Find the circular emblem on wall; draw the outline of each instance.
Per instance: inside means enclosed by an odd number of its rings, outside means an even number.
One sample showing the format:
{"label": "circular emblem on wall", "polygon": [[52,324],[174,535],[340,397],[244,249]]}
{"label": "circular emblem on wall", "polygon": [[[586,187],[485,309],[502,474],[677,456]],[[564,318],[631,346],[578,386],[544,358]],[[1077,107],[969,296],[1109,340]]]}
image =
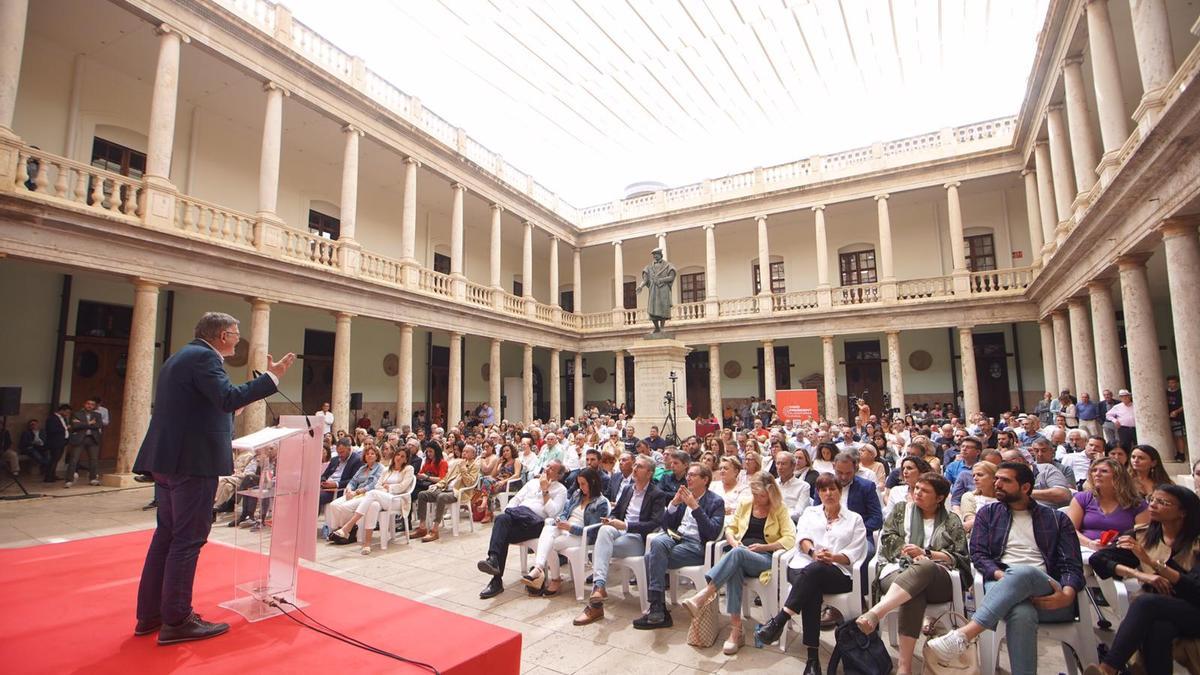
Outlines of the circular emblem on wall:
{"label": "circular emblem on wall", "polygon": [[598,367],[593,371],[592,376],[593,380],[597,383],[602,383],[607,380],[608,374],[605,368],[601,367]]}
{"label": "circular emblem on wall", "polygon": [[235,352],[230,356],[226,357],[226,361],[229,365],[238,367],[245,366],[248,360],[248,351],[249,347],[248,340],[241,338],[235,348]]}
{"label": "circular emblem on wall", "polygon": [[742,369],[739,362],[730,360],[723,365],[723,372],[726,377],[734,379],[740,376]]}
{"label": "circular emblem on wall", "polygon": [[490,363],[484,363],[481,367],[481,377],[484,382],[488,382],[490,379]]}
{"label": "circular emblem on wall", "polygon": [[386,375],[391,376],[397,376],[399,367],[398,354],[390,353],[383,358],[383,370]]}
{"label": "circular emblem on wall", "polygon": [[908,361],[910,366],[915,370],[920,371],[927,370],[932,364],[932,357],[926,350],[916,350],[910,354]]}
{"label": "circular emblem on wall", "polygon": [[994,379],[1000,379],[1003,373],[1001,367],[999,363],[993,362],[989,367],[989,376]]}

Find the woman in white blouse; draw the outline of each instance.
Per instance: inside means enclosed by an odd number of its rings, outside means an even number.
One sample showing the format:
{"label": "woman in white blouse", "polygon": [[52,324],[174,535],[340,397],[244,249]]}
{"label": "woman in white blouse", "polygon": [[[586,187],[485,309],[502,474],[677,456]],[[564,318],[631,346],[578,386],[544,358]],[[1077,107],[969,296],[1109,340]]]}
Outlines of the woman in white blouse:
{"label": "woman in white blouse", "polygon": [[[378,523],[380,513],[385,510],[399,509],[399,517],[407,519],[411,506],[411,492],[415,482],[415,474],[408,462],[409,458],[407,448],[401,447],[391,456],[388,468],[381,476],[374,489],[370,490],[359,500],[349,520],[341,529],[348,533],[360,520],[365,519],[363,534],[363,544],[360,552],[364,555],[369,555],[372,533]],[[384,448],[384,462],[388,461],[388,448]]]}
{"label": "woman in white blouse", "polygon": [[885,493],[886,498],[883,507],[883,517],[886,519],[896,505],[910,502],[913,490],[920,476],[931,471],[930,465],[923,458],[912,456],[907,456],[901,461],[900,470],[901,482]]}
{"label": "woman in white blouse", "polygon": [[816,453],[813,459],[812,468],[819,473],[834,473],[833,459],[838,453],[838,448],[836,444],[829,442],[822,442],[817,447]]}
{"label": "woman in white blouse", "polygon": [[777,641],[791,618],[800,614],[802,623],[802,640],[806,647],[808,659],[803,675],[820,675],[822,671],[818,659],[821,603],[824,595],[850,592],[852,588],[852,576],[867,554],[866,529],[861,516],[841,505],[842,489],[833,474],[821,474],[816,483],[820,504],[809,508],[802,514],[797,524],[796,548],[789,552],[787,578],[790,587],[783,609],[756,631],[756,637],[764,644],[771,644]]}

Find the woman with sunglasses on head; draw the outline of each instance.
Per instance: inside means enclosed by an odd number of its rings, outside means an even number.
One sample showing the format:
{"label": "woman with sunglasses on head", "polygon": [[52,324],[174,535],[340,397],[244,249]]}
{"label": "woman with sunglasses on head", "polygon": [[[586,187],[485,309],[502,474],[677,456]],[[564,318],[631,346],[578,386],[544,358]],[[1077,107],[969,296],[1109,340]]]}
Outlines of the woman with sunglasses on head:
{"label": "woman with sunglasses on head", "polygon": [[1105,548],[1092,556],[1089,564],[1100,578],[1120,577],[1140,581],[1145,592],[1135,597],[1114,638],[1111,647],[1100,664],[1088,667],[1084,675],[1115,675],[1123,670],[1136,651],[1140,656],[1141,664],[1148,675],[1167,675],[1173,671],[1173,643],[1176,638],[1200,638],[1200,572],[1195,565],[1200,545],[1200,497],[1183,487],[1167,484],[1155,488],[1150,501],[1150,522],[1119,538],[1114,547]]}

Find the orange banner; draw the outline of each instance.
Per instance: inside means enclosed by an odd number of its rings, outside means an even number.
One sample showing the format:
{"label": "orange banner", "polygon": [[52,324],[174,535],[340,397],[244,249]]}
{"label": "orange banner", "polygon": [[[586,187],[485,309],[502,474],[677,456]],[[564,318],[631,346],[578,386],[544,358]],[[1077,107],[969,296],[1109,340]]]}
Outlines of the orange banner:
{"label": "orange banner", "polygon": [[798,421],[812,419],[819,419],[818,402],[818,391],[814,389],[797,389],[793,390],[776,390],[776,405],[779,418],[784,421]]}

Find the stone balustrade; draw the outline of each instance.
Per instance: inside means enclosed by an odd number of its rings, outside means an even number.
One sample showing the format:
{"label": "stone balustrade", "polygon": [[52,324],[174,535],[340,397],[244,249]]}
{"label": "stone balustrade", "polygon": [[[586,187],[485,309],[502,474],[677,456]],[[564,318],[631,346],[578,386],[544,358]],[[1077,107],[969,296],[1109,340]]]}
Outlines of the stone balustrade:
{"label": "stone balustrade", "polygon": [[83,206],[115,216],[136,220],[141,218],[144,187],[141,182],[122,175],[53,155],[24,145],[16,154],[14,191],[29,193],[62,203]]}
{"label": "stone balustrade", "polygon": [[174,222],[181,232],[206,240],[219,242],[245,248],[255,248],[255,231],[257,219],[253,216],[241,213],[188,196],[179,196],[176,201],[176,213]]}
{"label": "stone balustrade", "polygon": [[341,246],[339,242],[288,228],[283,228],[281,238],[281,247],[284,258],[329,269],[337,268],[339,262],[339,250]]}

